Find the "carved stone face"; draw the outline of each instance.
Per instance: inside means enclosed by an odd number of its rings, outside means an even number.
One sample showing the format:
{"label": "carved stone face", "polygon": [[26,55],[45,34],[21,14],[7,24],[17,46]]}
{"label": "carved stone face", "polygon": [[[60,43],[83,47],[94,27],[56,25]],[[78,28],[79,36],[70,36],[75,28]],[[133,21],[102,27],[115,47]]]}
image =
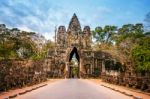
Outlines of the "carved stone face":
{"label": "carved stone face", "polygon": [[77,33],[73,34],[74,41],[75,40],[79,39],[78,38],[78,33]]}

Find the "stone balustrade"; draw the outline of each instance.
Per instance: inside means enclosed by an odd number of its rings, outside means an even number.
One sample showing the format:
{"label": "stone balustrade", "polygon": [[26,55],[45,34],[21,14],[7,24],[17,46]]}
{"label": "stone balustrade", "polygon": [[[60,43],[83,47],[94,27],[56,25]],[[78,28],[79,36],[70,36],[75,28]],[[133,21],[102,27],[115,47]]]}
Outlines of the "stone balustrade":
{"label": "stone balustrade", "polygon": [[120,76],[104,75],[102,75],[101,79],[102,77],[103,81],[110,83],[124,86],[129,87],[136,89],[141,89],[139,90],[150,92],[150,78],[148,77],[144,77],[130,76],[126,77]]}
{"label": "stone balustrade", "polygon": [[47,76],[46,72],[44,70],[43,65],[44,61],[39,61],[23,60],[1,60],[0,63],[0,91],[5,91],[9,89],[21,87],[28,85],[31,85],[39,83],[46,80]]}

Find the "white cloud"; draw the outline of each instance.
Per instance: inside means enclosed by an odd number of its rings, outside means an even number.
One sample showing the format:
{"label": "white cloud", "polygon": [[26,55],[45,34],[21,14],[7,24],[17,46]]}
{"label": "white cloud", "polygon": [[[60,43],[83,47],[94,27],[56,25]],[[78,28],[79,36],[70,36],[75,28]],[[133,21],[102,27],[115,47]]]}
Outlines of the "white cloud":
{"label": "white cloud", "polygon": [[[0,22],[4,22],[8,27],[17,27],[23,30],[32,31],[37,32],[42,34],[47,38],[53,39],[55,33],[54,32],[55,26],[63,25],[68,26],[70,19],[74,12],[76,12],[82,27],[86,25],[90,25],[92,29],[99,25],[100,26],[102,26],[115,23],[117,25],[126,21],[127,22],[131,22],[127,20],[136,20],[136,16],[131,12],[130,11],[126,11],[122,12],[122,9],[119,10],[120,5],[117,6],[119,7],[113,8],[109,7],[104,4],[103,3],[103,7],[102,4],[95,6],[96,4],[95,5],[96,2],[91,1],[90,5],[85,5],[81,6],[82,4],[80,5],[70,4],[66,7],[65,4],[66,0],[64,1],[60,0],[56,1],[54,5],[54,1],[50,0],[0,0],[0,7],[1,5],[0,12]],[[104,0],[100,2],[111,2],[108,0]],[[78,0],[77,4],[80,3]],[[93,6],[91,5],[94,4]],[[75,8],[78,7],[80,8]]]}
{"label": "white cloud", "polygon": [[[2,13],[0,17],[2,21],[3,22],[9,27],[16,27],[22,30],[31,31],[37,32],[42,34],[46,36],[46,38],[53,38],[54,34],[54,29],[56,25],[60,25],[64,23],[63,20],[67,19],[66,18],[67,11],[64,11],[66,10],[62,8],[57,6],[49,6],[47,9],[43,8],[42,9],[41,3],[46,3],[44,2],[36,2],[36,6],[33,2],[32,0],[30,3],[26,1],[16,0],[14,1],[7,1],[3,2],[4,4],[1,8],[1,10],[0,10]],[[50,3],[49,5],[51,5]]]}
{"label": "white cloud", "polygon": [[33,32],[31,29],[26,26],[19,26],[18,28],[23,31],[32,32]]}
{"label": "white cloud", "polygon": [[[21,0],[16,0],[14,1],[4,2],[10,7],[5,6],[1,7],[3,8],[3,15],[6,16],[11,16],[7,19],[5,19],[6,25],[10,25],[10,27],[17,27],[22,30],[31,31],[37,32],[42,34],[43,35],[48,39],[48,38],[53,39],[55,33],[54,32],[55,26],[63,25],[68,26],[70,19],[74,12],[70,11],[72,9],[67,9],[67,7],[64,8],[60,6],[56,5],[46,4],[51,6],[47,7],[47,9],[43,8],[45,9],[42,8],[41,4],[49,3],[51,2],[46,2],[48,0],[45,0],[45,2],[40,1],[39,2],[35,1],[36,2],[32,3],[33,1],[31,0],[30,4],[28,1],[30,0],[25,1]],[[91,12],[89,16],[88,16],[85,14],[80,14],[79,16],[79,20],[81,23],[82,27],[86,25],[90,25],[98,23],[97,20],[99,20],[104,14],[109,13],[109,9],[104,7],[98,7],[95,11]],[[79,14],[78,12],[77,15]],[[4,16],[3,18],[5,18]]]}

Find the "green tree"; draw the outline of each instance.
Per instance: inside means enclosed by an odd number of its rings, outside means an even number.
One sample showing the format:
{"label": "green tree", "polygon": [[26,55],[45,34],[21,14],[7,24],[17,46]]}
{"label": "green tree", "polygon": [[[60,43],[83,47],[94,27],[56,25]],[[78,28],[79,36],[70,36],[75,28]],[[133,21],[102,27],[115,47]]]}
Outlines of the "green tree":
{"label": "green tree", "polygon": [[104,43],[105,34],[104,33],[102,27],[96,27],[94,31],[92,31],[93,37],[95,39],[97,43],[102,44],[100,43]]}
{"label": "green tree", "polygon": [[113,39],[115,34],[116,34],[117,28],[118,27],[114,26],[106,25],[104,28],[100,27],[96,27],[94,31],[93,32],[93,38],[97,40],[95,41],[101,44],[105,44],[103,43],[108,44],[112,44]]}
{"label": "green tree", "polygon": [[118,30],[118,34],[116,38],[116,44],[118,53],[122,56],[121,59],[122,57],[122,62],[126,64],[126,65],[130,65],[127,67],[131,67],[130,70],[134,65],[134,58],[132,56],[132,50],[136,45],[138,43],[139,39],[145,36],[144,33],[144,31],[143,24],[137,23],[139,24],[128,24],[124,25],[120,28]]}
{"label": "green tree", "polygon": [[14,57],[13,46],[14,46],[13,39],[10,35],[10,32],[8,30],[4,29],[0,29],[0,58],[7,59],[12,57],[13,55]]}
{"label": "green tree", "polygon": [[117,28],[116,26],[112,26],[106,25],[103,30],[105,34],[105,43],[112,44],[112,43],[114,40],[114,35],[116,34]]}
{"label": "green tree", "polygon": [[145,71],[150,72],[150,38],[148,37],[142,37],[144,38],[140,38],[139,42],[137,44],[133,49],[132,52],[132,56],[134,60],[135,64],[135,69],[140,72],[143,71]]}
{"label": "green tree", "polygon": [[46,58],[49,52],[49,49],[54,49],[54,45],[55,46],[54,44],[55,43],[49,40],[42,46],[42,47],[41,51],[37,51],[39,52],[35,54],[32,56],[32,59],[37,60],[41,59]]}
{"label": "green tree", "polygon": [[133,25],[135,24],[128,24],[124,25],[120,28],[118,30],[118,34],[116,38],[116,44],[118,45],[119,44],[128,38],[131,38],[135,40],[137,38],[143,37],[144,35],[144,29],[143,24],[139,23],[137,24]]}
{"label": "green tree", "polygon": [[33,56],[37,51],[37,47],[36,43],[32,40],[32,36],[37,34],[30,32],[20,32],[15,40],[16,46],[14,46],[14,48],[18,54],[19,56],[17,57],[25,58],[29,58]]}
{"label": "green tree", "polygon": [[30,32],[21,31],[15,28],[10,30],[11,29],[4,28],[0,28],[0,57],[1,59],[16,58],[29,58],[34,54],[36,53],[37,49],[35,42],[32,40],[32,36],[37,34]]}

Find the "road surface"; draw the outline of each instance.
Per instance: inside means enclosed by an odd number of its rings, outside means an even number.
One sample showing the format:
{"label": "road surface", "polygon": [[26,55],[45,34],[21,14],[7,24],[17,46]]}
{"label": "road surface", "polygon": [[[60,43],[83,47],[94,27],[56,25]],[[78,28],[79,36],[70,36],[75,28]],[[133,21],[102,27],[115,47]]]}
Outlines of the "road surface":
{"label": "road surface", "polygon": [[60,81],[49,84],[46,86],[33,91],[25,94],[24,95],[20,95],[15,99],[131,99],[133,98],[124,95],[118,92],[116,92],[112,90],[99,85],[97,85],[94,83],[86,80],[80,79],[63,79],[65,80],[60,80]]}

